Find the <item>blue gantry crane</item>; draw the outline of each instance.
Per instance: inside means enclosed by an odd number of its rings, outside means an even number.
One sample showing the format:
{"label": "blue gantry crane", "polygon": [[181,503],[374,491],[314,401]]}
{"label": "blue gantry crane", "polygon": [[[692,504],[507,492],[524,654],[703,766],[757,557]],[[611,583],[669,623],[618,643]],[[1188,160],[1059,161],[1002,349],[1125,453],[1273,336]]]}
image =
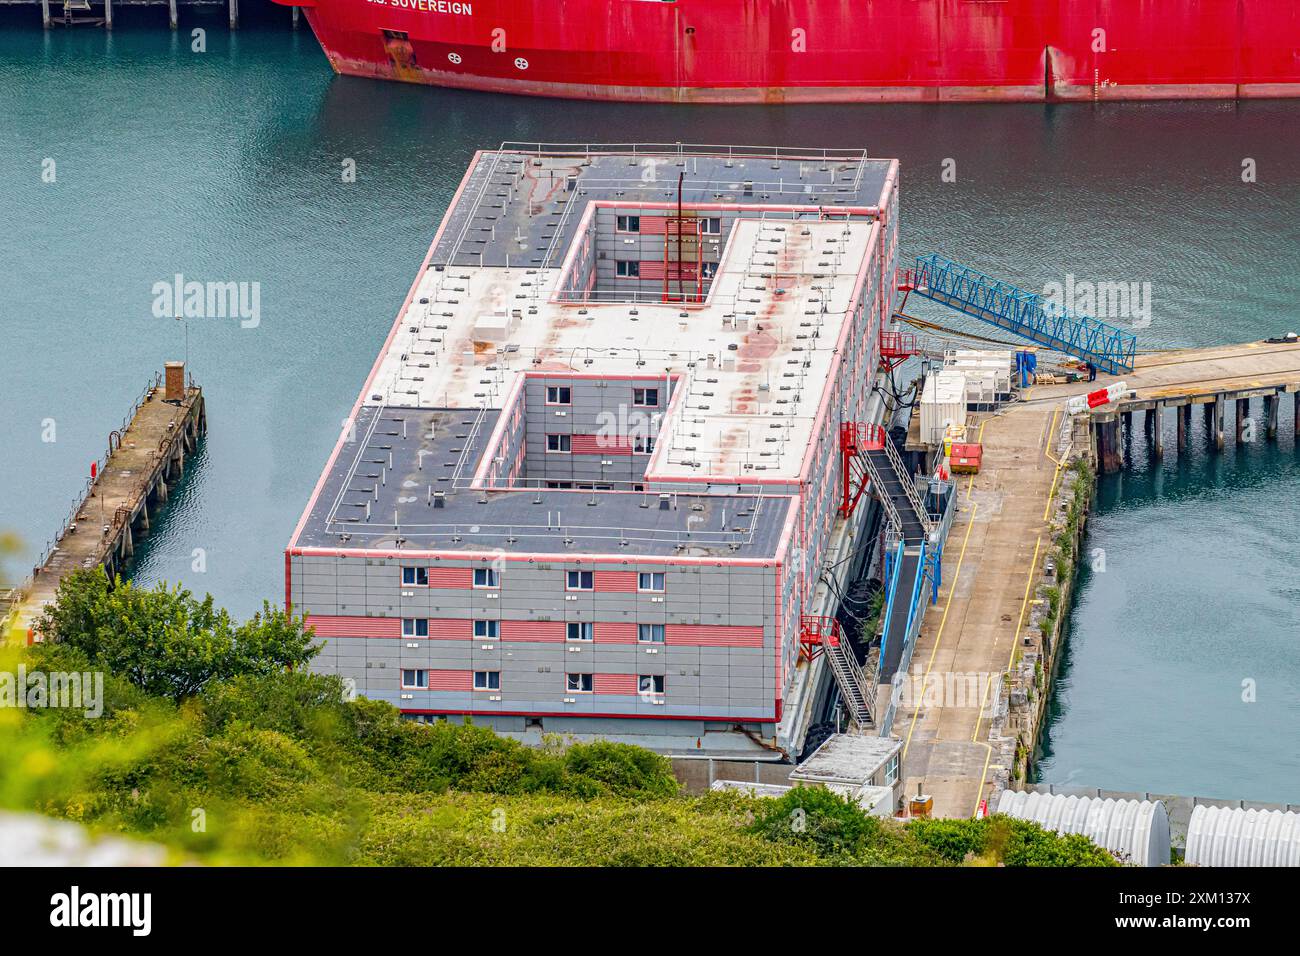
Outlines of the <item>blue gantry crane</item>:
{"label": "blue gantry crane", "polygon": [[1027,340],[1090,362],[1102,371],[1118,374],[1132,371],[1137,339],[1133,334],[1089,316],[1074,313],[1053,305],[1047,297],[1024,290],[936,254],[917,257],[915,268],[906,274],[900,287],[905,293],[919,295],[986,322]]}

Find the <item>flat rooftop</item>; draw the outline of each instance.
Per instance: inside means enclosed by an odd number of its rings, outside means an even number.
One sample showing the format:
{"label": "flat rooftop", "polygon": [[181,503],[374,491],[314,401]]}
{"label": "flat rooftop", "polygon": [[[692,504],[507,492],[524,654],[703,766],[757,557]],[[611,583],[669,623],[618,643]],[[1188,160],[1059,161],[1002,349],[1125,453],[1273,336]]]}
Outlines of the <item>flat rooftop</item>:
{"label": "flat rooftop", "polygon": [[864,786],[886,761],[902,748],[902,742],[899,738],[851,734],[833,734],[791,773],[791,781],[819,782]]}
{"label": "flat rooftop", "polygon": [[[343,442],[294,544],[305,547],[420,547],[565,551],[767,557],[776,553],[788,513],[788,498],[734,494],[761,480],[792,484],[799,481],[840,338],[876,244],[878,209],[889,197],[896,161],[868,158],[863,152],[722,147],[550,146],[507,144],[476,155],[362,396],[354,443]],[[674,377],[673,395],[645,471],[645,483],[717,479],[716,493],[677,497],[674,509],[660,511],[657,494],[523,489],[482,491],[464,487],[483,457],[494,426],[526,372],[557,374]],[[580,302],[558,291],[601,205],[663,209],[678,202],[679,176],[683,210],[736,214],[703,302],[671,302],[644,292]],[[437,436],[430,441],[411,436],[411,429]]]}
{"label": "flat rooftop", "polygon": [[493,410],[420,409],[365,406],[358,415],[354,442],[346,444],[331,468],[297,541],[299,547],[391,550],[494,551],[760,559],[775,557],[792,499],[785,496],[731,495],[670,495],[664,510],[658,493],[569,491],[538,489],[488,492],[469,487],[472,472],[498,414]]}

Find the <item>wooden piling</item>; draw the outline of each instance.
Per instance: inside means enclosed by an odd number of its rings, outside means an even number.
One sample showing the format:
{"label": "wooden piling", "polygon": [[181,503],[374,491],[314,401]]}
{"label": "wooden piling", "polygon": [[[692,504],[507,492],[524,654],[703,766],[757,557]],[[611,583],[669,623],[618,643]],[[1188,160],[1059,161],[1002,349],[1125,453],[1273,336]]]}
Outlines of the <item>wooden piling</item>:
{"label": "wooden piling", "polygon": [[230,29],[237,29],[238,25],[238,0],[229,0],[229,23]]}
{"label": "wooden piling", "polygon": [[1266,423],[1266,436],[1269,441],[1277,440],[1279,409],[1279,395],[1266,395],[1264,399],[1264,411]]}
{"label": "wooden piling", "polygon": [[105,29],[111,31],[113,28],[113,15],[112,0],[105,0]]}
{"label": "wooden piling", "polygon": [[1102,473],[1107,474],[1116,473],[1122,469],[1123,463],[1122,446],[1120,436],[1120,420],[1114,412],[1108,412],[1094,417],[1097,439],[1098,457]]}
{"label": "wooden piling", "polygon": [[1182,405],[1175,408],[1177,429],[1176,442],[1176,451],[1181,455],[1190,438],[1190,405]]}
{"label": "wooden piling", "polygon": [[41,0],[43,27],[47,30],[51,28],[50,5],[48,0]]}
{"label": "wooden piling", "polygon": [[1225,444],[1224,431],[1225,401],[1222,396],[1216,396],[1215,400],[1212,405],[1207,405],[1207,409],[1210,410],[1212,424],[1211,428],[1216,451],[1223,451]]}
{"label": "wooden piling", "polygon": [[1300,437],[1300,390],[1294,393],[1294,415],[1293,430],[1295,436]]}
{"label": "wooden piling", "polygon": [[292,9],[292,21],[293,29],[297,30],[299,26],[300,8],[295,6],[290,9]]}
{"label": "wooden piling", "polygon": [[1236,399],[1236,425],[1235,440],[1239,445],[1243,442],[1245,431],[1246,423],[1249,417],[1249,399]]}
{"label": "wooden piling", "polygon": [[177,0],[169,0],[169,23],[172,30],[178,29],[178,15]]}
{"label": "wooden piling", "polygon": [[1153,456],[1157,464],[1162,462],[1164,450],[1163,446],[1162,423],[1163,416],[1162,411],[1163,406],[1158,405],[1151,410],[1153,430],[1152,433],[1152,446]]}

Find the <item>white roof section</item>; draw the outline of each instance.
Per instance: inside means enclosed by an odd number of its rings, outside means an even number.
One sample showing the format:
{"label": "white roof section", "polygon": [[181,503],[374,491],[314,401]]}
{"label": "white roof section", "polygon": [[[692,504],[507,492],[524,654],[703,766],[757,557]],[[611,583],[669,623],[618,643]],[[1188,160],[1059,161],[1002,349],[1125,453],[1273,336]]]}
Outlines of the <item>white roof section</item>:
{"label": "white roof section", "polygon": [[789,775],[792,781],[816,782],[863,787],[888,760],[902,749],[902,740],[898,738],[860,734],[833,734]]}
{"label": "white roof section", "polygon": [[1199,805],[1194,808],[1188,826],[1185,859],[1187,864],[1212,866],[1300,866],[1300,814],[1288,811],[1238,808]]}
{"label": "white roof section", "polygon": [[781,219],[741,219],[734,228],[707,300],[704,305],[552,302],[561,269],[453,265],[425,272],[363,400],[365,404],[429,408],[501,408],[524,372],[681,377],[647,473],[656,478],[721,476],[797,480],[829,376],[835,348],[850,311],[857,279],[875,245],[875,221]]}
{"label": "white roof section", "polygon": [[1061,794],[1004,790],[998,802],[996,812],[1035,823],[1059,834],[1081,833],[1117,856],[1121,861],[1140,866],[1162,866],[1169,863],[1171,842],[1169,823],[1164,804],[1158,801],[1099,798]]}

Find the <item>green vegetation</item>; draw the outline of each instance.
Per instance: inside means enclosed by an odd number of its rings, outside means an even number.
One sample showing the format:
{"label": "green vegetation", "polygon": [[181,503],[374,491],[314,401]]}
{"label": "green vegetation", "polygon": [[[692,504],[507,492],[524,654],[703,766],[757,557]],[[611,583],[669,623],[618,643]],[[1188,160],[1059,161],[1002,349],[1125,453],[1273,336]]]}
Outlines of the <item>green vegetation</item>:
{"label": "green vegetation", "polygon": [[[1071,494],[1066,515],[1065,526],[1054,538],[1055,550],[1056,580],[1061,581],[1071,580],[1075,569],[1079,531],[1087,509],[1094,478],[1091,466],[1085,458],[1079,458],[1072,462],[1068,469],[1073,475],[1069,485]],[[1039,623],[1040,631],[1045,638],[1052,633],[1061,612],[1060,604],[1061,592],[1058,587],[1045,587],[1042,592],[1049,602],[1048,612]]]}
{"label": "green vegetation", "polygon": [[683,795],[665,758],[626,744],[553,741],[533,749],[470,724],[415,725],[387,704],[347,699],[340,679],[306,673],[311,637],[301,620],[269,608],[242,625],[182,589],[110,587],[96,571],[69,576],[45,621],[48,643],[0,652],[0,670],[104,671],[102,717],[88,720],[80,709],[0,710],[0,806],[40,812],[167,845],[180,860],[225,864],[492,865],[1114,865],[1110,855],[1082,838],[1060,838],[1017,820],[899,822],[867,816],[857,805],[823,789],[796,789],[776,801],[731,794]]}

